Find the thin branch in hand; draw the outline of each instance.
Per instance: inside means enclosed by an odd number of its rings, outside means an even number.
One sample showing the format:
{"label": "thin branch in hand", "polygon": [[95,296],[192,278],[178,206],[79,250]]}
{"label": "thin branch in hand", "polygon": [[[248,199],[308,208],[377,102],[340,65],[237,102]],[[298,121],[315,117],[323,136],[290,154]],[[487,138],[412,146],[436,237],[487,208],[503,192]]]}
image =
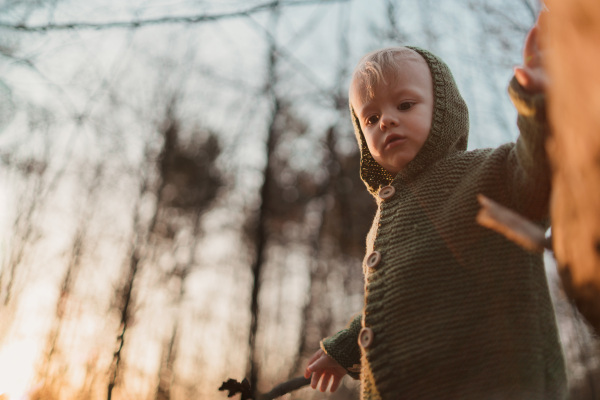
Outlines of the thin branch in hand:
{"label": "thin branch in hand", "polygon": [[[264,394],[258,394],[255,400],[273,400],[284,395],[292,392],[310,384],[311,380],[312,379],[301,376],[299,377],[295,377],[276,386],[270,391]],[[248,379],[244,379],[241,383],[233,379],[228,379],[228,381],[222,383],[221,387],[217,390],[228,392],[228,397],[232,397],[238,394],[241,394],[241,400],[253,400],[252,393],[253,391],[249,382]]]}
{"label": "thin branch in hand", "polygon": [[477,215],[476,219],[479,224],[500,233],[508,239],[519,245],[527,250],[534,252],[541,252],[545,249],[551,250],[551,245],[550,240],[545,237],[545,233],[542,228],[515,212],[507,208],[480,194],[477,199],[482,207]]}

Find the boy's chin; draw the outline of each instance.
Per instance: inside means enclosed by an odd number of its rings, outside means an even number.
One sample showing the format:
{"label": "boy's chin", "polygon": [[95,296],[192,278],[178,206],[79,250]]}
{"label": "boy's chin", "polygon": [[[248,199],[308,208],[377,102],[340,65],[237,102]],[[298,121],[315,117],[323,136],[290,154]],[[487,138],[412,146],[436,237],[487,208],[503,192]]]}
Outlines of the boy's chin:
{"label": "boy's chin", "polygon": [[395,176],[406,168],[409,163],[415,158],[413,157],[408,160],[405,158],[401,158],[396,160],[392,163],[387,164],[387,166],[382,165],[385,170],[393,176]]}
{"label": "boy's chin", "polygon": [[395,176],[400,172],[402,171],[402,168],[384,168],[387,172],[393,176]]}
{"label": "boy's chin", "polygon": [[395,165],[389,165],[386,167],[384,167],[385,170],[393,176],[395,176],[400,172],[406,167],[406,164],[402,163],[399,163]]}

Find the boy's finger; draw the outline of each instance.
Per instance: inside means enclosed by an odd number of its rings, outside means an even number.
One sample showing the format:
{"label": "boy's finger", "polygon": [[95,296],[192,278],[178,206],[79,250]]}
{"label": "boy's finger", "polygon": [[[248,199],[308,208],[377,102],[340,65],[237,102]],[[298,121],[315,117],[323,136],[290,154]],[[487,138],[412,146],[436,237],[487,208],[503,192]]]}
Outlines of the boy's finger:
{"label": "boy's finger", "polygon": [[336,376],[333,376],[332,384],[331,385],[330,392],[335,392],[338,388],[341,382],[341,378]]}
{"label": "boy's finger", "polygon": [[309,364],[315,363],[313,362],[318,359],[321,355],[322,350],[318,350],[312,355],[308,361],[308,365]]}
{"label": "boy's finger", "polygon": [[537,47],[538,43],[538,39],[539,29],[538,25],[536,24],[529,31],[527,40],[530,46]]}
{"label": "boy's finger", "polygon": [[313,373],[321,368],[319,368],[320,365],[319,360],[317,360],[307,366],[306,370],[311,372]]}
{"label": "boy's finger", "polygon": [[542,68],[534,68],[514,67],[514,73],[515,77],[521,86],[526,90],[533,93],[537,93],[545,91],[548,86],[548,81]]}
{"label": "boy's finger", "polygon": [[329,384],[330,378],[331,378],[331,374],[327,373],[324,373],[322,378],[321,381],[320,391],[323,392],[325,392],[326,391]]}
{"label": "boy's finger", "polygon": [[539,28],[536,24],[529,32],[525,40],[523,51],[523,57],[525,65],[530,66],[538,65],[540,61],[540,55],[541,50],[539,34]]}
{"label": "boy's finger", "polygon": [[316,389],[321,375],[322,374],[314,372],[312,375],[311,382],[311,387],[314,389]]}
{"label": "boy's finger", "polygon": [[529,83],[529,76],[523,67],[515,67],[514,69],[514,73],[515,77],[521,86],[525,88],[528,87]]}

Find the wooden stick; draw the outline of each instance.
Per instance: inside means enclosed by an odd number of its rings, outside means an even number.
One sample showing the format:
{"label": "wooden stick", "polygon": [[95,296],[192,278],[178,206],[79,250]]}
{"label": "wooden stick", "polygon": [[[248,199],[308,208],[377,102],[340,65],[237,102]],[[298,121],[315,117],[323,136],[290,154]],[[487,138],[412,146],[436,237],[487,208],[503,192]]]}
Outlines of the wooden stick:
{"label": "wooden stick", "polygon": [[482,207],[477,215],[476,219],[479,224],[500,233],[508,239],[519,245],[527,250],[534,252],[543,252],[544,249],[552,250],[551,241],[545,237],[545,233],[542,228],[515,212],[497,203],[483,195],[479,194],[477,197],[479,202]]}

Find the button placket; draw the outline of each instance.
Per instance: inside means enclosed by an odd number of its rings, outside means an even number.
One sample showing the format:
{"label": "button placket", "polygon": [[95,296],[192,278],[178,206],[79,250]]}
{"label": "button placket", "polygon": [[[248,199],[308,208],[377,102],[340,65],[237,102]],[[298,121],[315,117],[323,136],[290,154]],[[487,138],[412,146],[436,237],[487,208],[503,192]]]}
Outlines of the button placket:
{"label": "button placket", "polygon": [[378,194],[381,199],[386,200],[394,196],[395,192],[395,188],[393,186],[389,185],[385,186],[380,189]]}
{"label": "button placket", "polygon": [[359,334],[359,345],[364,348],[367,349],[373,344],[374,336],[373,330],[371,328],[365,327],[366,328],[362,328]]}
{"label": "button placket", "polygon": [[376,268],[379,264],[381,260],[381,253],[378,251],[374,251],[367,257],[366,266],[370,268]]}

